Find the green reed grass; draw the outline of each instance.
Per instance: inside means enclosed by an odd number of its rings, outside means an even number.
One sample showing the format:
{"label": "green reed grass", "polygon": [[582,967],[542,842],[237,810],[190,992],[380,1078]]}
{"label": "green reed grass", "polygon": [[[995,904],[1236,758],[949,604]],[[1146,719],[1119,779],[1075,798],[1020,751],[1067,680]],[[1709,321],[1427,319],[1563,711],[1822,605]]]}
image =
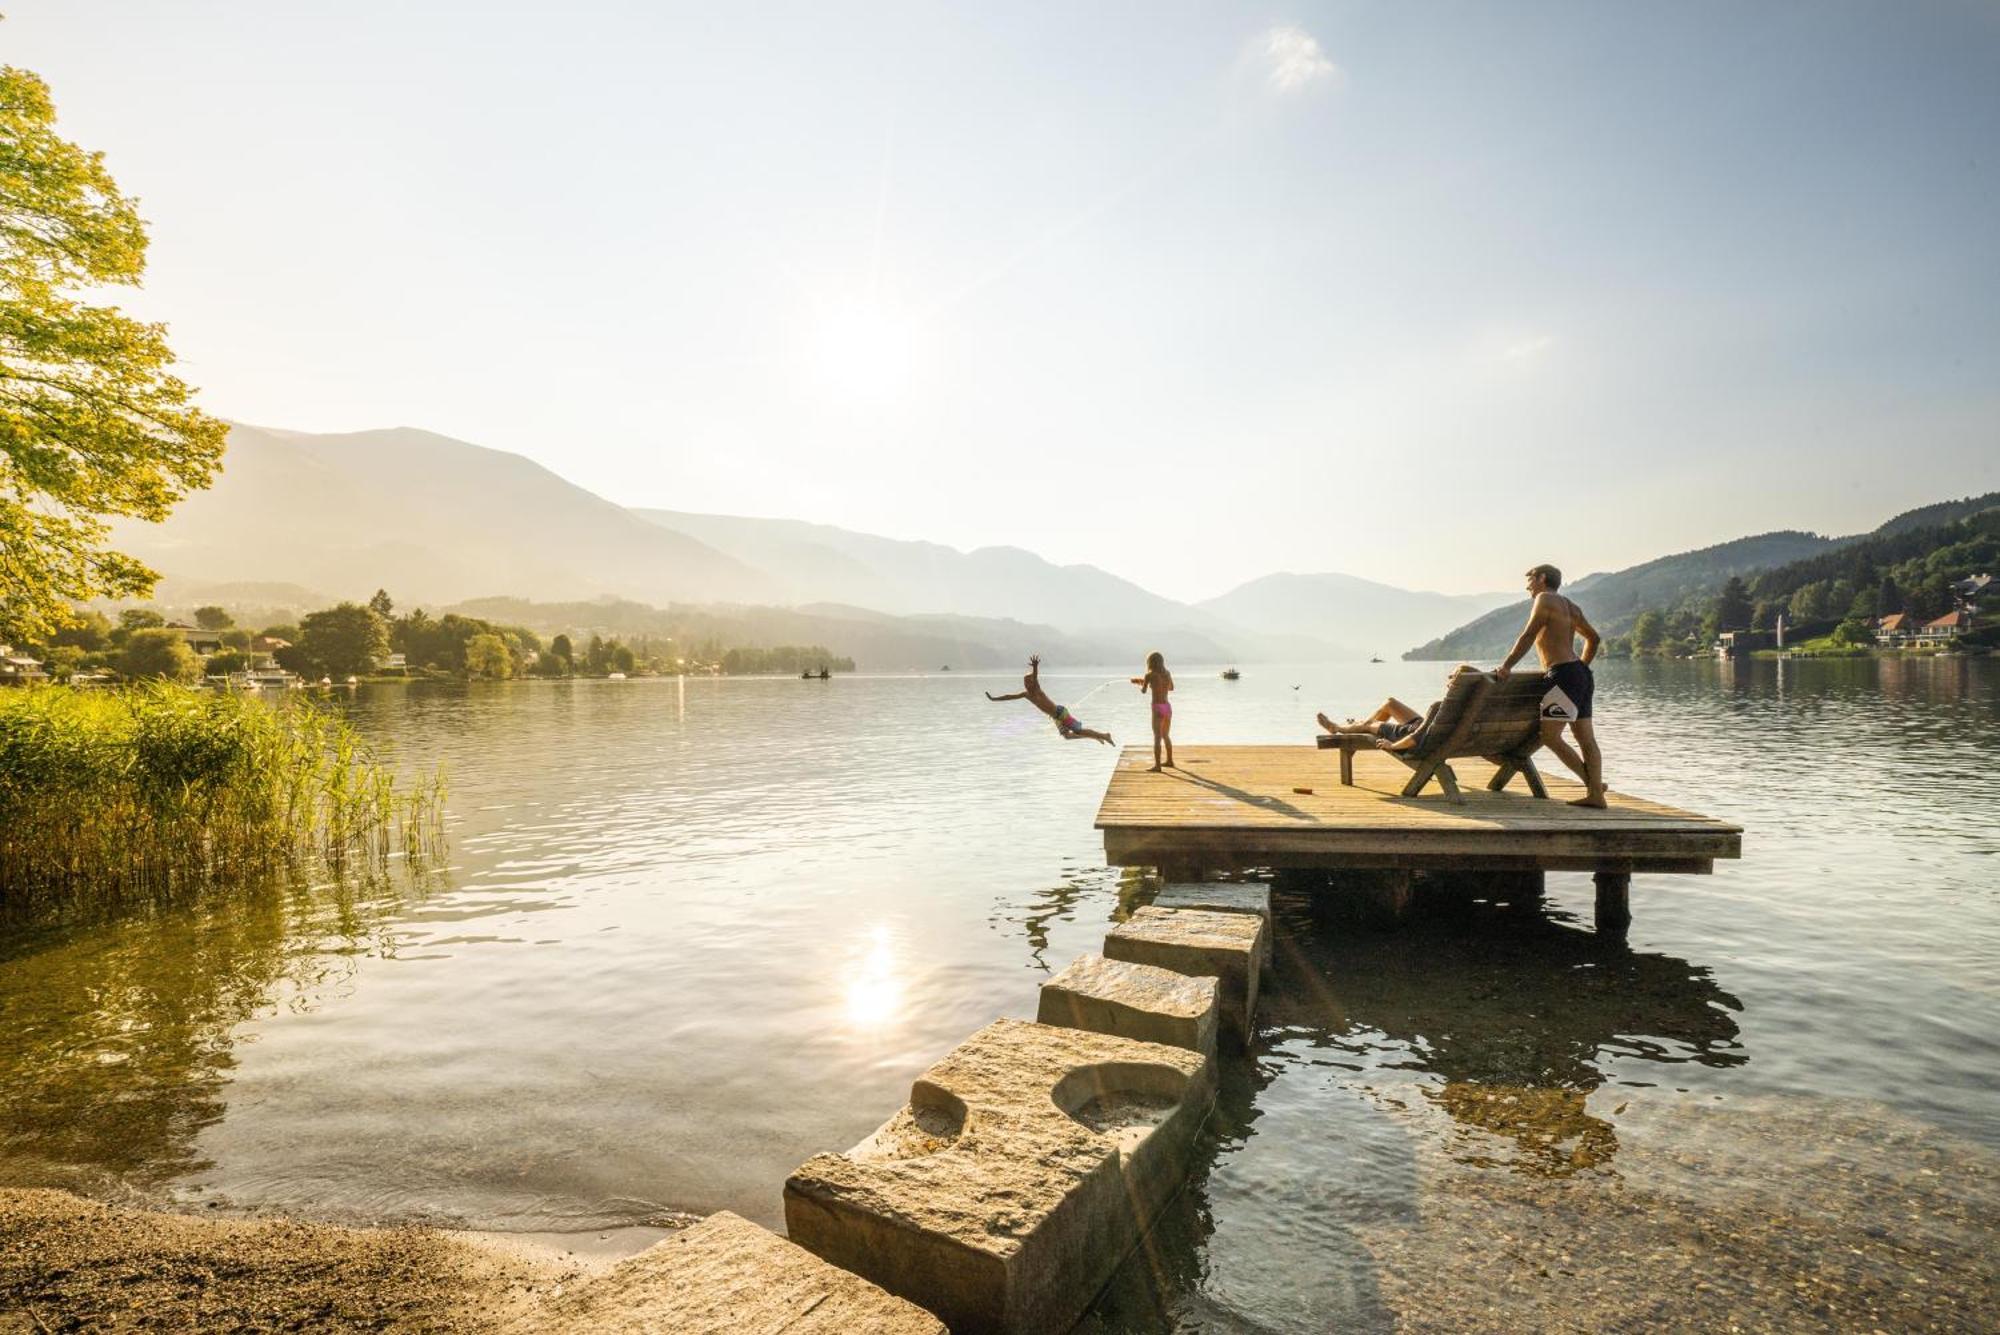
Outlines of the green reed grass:
{"label": "green reed grass", "polygon": [[92,916],[172,901],[205,887],[318,862],[342,873],[359,862],[378,867],[398,851],[415,863],[437,854],[441,841],[442,775],[404,788],[343,717],[305,700],[276,702],[152,684],[121,691],[78,690],[54,685],[0,691],[0,919],[16,921]]}

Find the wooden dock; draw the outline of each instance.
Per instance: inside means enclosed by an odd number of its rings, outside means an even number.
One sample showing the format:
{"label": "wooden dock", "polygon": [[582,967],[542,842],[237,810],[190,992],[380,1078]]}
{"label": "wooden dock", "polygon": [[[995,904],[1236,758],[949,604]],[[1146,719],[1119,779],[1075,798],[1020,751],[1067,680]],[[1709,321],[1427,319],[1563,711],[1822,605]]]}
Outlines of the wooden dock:
{"label": "wooden dock", "polygon": [[1569,806],[1564,799],[1581,795],[1582,787],[1549,779],[1550,800],[1535,799],[1517,788],[1495,793],[1483,789],[1493,767],[1482,760],[1453,761],[1465,799],[1456,803],[1436,791],[1412,799],[1399,795],[1409,771],[1392,758],[1367,751],[1354,757],[1354,786],[1341,785],[1337,755],[1308,746],[1177,746],[1178,770],[1150,773],[1151,747],[1124,749],[1096,819],[1110,864],[1156,866],[1173,879],[1194,878],[1207,871],[1266,867],[1380,872],[1391,913],[1408,903],[1408,874],[1420,871],[1488,872],[1532,876],[1551,870],[1592,871],[1597,877],[1599,926],[1620,929],[1629,918],[1629,880],[1634,872],[1709,874],[1716,859],[1741,857],[1741,827],[1614,791],[1606,811]]}

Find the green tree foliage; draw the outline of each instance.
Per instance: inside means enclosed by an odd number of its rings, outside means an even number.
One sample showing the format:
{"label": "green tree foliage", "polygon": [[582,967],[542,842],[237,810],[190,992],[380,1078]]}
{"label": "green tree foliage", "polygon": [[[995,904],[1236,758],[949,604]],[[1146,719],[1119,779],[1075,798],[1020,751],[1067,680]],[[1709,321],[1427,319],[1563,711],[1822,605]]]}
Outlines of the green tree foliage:
{"label": "green tree foliage", "polygon": [[379,616],[367,606],[344,601],[334,608],[312,613],[301,619],[298,646],[306,660],[324,673],[339,676],[369,672],[388,647],[387,629]]}
{"label": "green tree foliage", "polygon": [[204,669],[207,674],[220,676],[245,670],[249,665],[248,656],[239,650],[227,650],[208,657]]}
{"label": "green tree foliage", "polygon": [[173,358],[162,326],[133,320],[115,307],[91,304],[78,294],[103,285],[137,285],[144,269],[145,226],[97,155],[57,135],[53,101],[43,80],[28,71],[0,66],[0,626],[24,638],[40,638],[65,622],[72,602],[92,597],[148,594],[158,576],[139,561],[106,548],[108,516],[161,520],[188,490],[206,486],[222,455],[227,427],[190,406],[191,389],[169,373]]}
{"label": "green tree foliage", "polygon": [[1641,614],[1635,622],[1631,633],[1630,640],[1634,655],[1651,655],[1659,652],[1664,641],[1666,633],[1665,618],[1657,610],[1649,610]]}
{"label": "green tree foliage", "polygon": [[368,601],[368,607],[386,622],[392,617],[394,606],[393,601],[384,589],[379,588]]}
{"label": "green tree foliage", "polygon": [[196,625],[202,629],[218,631],[230,628],[234,625],[233,619],[224,608],[214,605],[198,607],[194,613]]}
{"label": "green tree foliage", "polygon": [[574,652],[571,640],[567,634],[557,634],[551,642],[550,653],[563,661],[566,671],[568,666],[574,660]]}
{"label": "green tree foliage", "polygon": [[1884,575],[1879,588],[1877,603],[1877,616],[1889,616],[1904,610],[1903,596],[1893,575]]}
{"label": "green tree foliage", "polygon": [[175,681],[191,681],[201,676],[202,664],[178,631],[161,628],[141,628],[131,632],[115,663],[118,672],[133,678],[159,678]]}
{"label": "green tree foliage", "polygon": [[98,612],[73,613],[69,621],[57,629],[45,642],[52,647],[74,647],[85,652],[97,652],[107,648],[112,627],[108,619]]}
{"label": "green tree foliage", "polygon": [[227,648],[240,651],[248,651],[251,645],[252,637],[248,630],[233,627],[222,632],[220,639],[221,643]]}
{"label": "green tree foliage", "polygon": [[613,643],[610,653],[610,666],[613,671],[629,674],[636,669],[636,656],[631,648],[621,643]]}
{"label": "green tree foliage", "polygon": [[1836,642],[1851,645],[1865,645],[1873,642],[1873,633],[1865,620],[1858,618],[1847,618],[1837,626],[1832,637]]}
{"label": "green tree foliage", "polygon": [[723,671],[728,674],[793,673],[825,667],[832,671],[853,671],[852,659],[836,656],[823,646],[802,646],[782,645],[769,648],[731,648],[720,654]]}
{"label": "green tree foliage", "polygon": [[465,645],[465,666],[468,674],[475,677],[499,680],[512,676],[513,660],[506,641],[499,635],[488,632],[472,635]]}
{"label": "green tree foliage", "polygon": [[140,629],[161,627],[165,625],[165,619],[161,614],[150,609],[138,608],[129,608],[121,611],[119,615],[119,628],[128,631]]}
{"label": "green tree foliage", "polygon": [[1724,631],[1744,630],[1750,627],[1754,609],[1747,589],[1742,579],[1736,575],[1730,575],[1726,581],[1714,607],[1717,629]]}

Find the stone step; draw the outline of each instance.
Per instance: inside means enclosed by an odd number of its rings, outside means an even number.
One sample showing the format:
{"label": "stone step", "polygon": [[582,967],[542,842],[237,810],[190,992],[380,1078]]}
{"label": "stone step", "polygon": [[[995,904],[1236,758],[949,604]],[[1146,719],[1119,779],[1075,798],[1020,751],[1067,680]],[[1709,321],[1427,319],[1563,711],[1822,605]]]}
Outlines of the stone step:
{"label": "stone step", "polygon": [[1265,983],[1271,982],[1275,951],[1270,884],[1258,882],[1179,882],[1165,885],[1154,897],[1153,906],[1163,908],[1250,913],[1258,916],[1264,924],[1262,961]]}
{"label": "stone step", "polygon": [[1194,1141],[1215,1097],[1213,1064],[1194,1050],[1005,1018],[973,1035],[913,1083],[910,1104],[847,1154],[816,1154],[787,1179],[784,1193],[788,1233],[811,1252],[939,1315],[956,1335],[1061,1331],[1071,1326],[1185,1179]]}
{"label": "stone step", "polygon": [[1247,1046],[1254,1033],[1254,1016],[1266,929],[1263,920],[1252,914],[1145,906],[1107,935],[1103,952],[1108,958],[1151,965],[1191,976],[1211,976],[1219,979],[1224,1030]]}
{"label": "stone step", "polygon": [[929,1312],[823,1260],[798,1245],[728,1212],[718,1212],[566,1292],[508,1328],[509,1335],[561,1335],[582,1330],[598,1335],[646,1335],[669,1331],[681,1335],[735,1335],[751,1331],[782,1335],[856,1335],[861,1331],[889,1335],[947,1335],[947,1327]]}
{"label": "stone step", "polygon": [[1215,1051],[1219,1004],[1219,983],[1215,978],[1192,977],[1149,965],[1109,959],[1087,953],[1041,986],[1038,1015],[1039,1022],[1185,1048],[1211,1057]]}

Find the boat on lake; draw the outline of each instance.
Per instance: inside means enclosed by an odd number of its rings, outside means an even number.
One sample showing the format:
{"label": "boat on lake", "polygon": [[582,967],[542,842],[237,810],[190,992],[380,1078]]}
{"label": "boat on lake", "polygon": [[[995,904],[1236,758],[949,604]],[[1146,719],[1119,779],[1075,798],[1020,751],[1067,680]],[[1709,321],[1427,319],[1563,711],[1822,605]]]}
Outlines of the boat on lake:
{"label": "boat on lake", "polygon": [[1238,669],[1232,666],[1224,669],[1220,675],[1223,680],[1234,681],[1239,679],[1241,674]]}

